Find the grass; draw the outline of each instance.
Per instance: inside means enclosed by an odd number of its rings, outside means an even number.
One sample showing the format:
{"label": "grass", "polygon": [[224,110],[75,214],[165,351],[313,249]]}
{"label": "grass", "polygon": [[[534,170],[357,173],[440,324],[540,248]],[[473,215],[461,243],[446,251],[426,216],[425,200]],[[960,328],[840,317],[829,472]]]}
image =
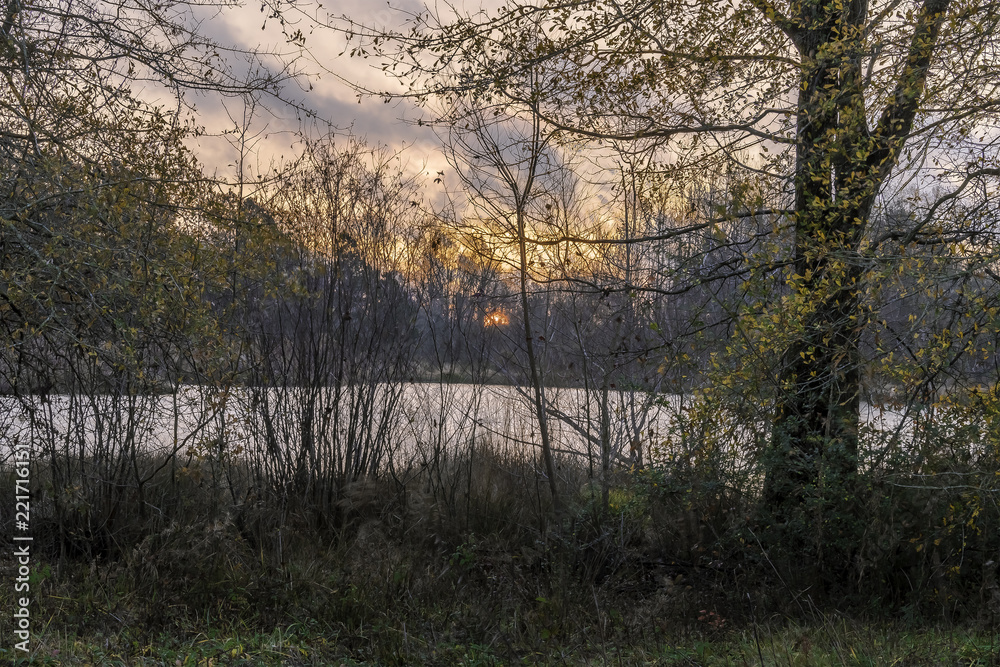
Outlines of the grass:
{"label": "grass", "polygon": [[[607,509],[585,471],[563,460],[564,512],[554,516],[532,460],[481,445],[473,457],[453,459],[445,470],[398,471],[395,479],[362,480],[341,488],[332,506],[266,489],[230,486],[252,477],[236,465],[153,479],[144,492],[157,511],[144,513],[125,502],[103,516],[100,504],[80,494],[56,522],[56,508],[41,498],[33,506],[32,663],[58,665],[750,665],[766,666],[885,665],[1000,665],[1000,643],[991,596],[997,596],[994,565],[975,549],[995,544],[989,532],[974,544],[972,530],[954,533],[969,550],[959,554],[967,571],[948,567],[949,532],[931,533],[902,559],[864,562],[871,573],[862,585],[798,582],[777,574],[795,563],[774,561],[742,528],[748,505],[733,489],[692,479],[645,478],[623,471],[614,479]],[[926,570],[924,584],[905,597],[893,585]],[[887,544],[882,530],[874,530],[885,552],[911,541],[904,531]],[[0,609],[13,608],[13,586],[0,586]],[[0,648],[0,663],[17,658],[10,640]],[[894,562],[910,568],[894,579],[883,576]],[[108,546],[98,553],[85,550],[84,537]],[[44,490],[46,471],[38,465],[32,479]],[[59,524],[74,547],[60,549]],[[12,572],[11,549],[4,549],[3,566]],[[910,507],[898,499],[888,506],[894,513]],[[956,505],[940,499],[943,508],[954,515]],[[980,512],[974,517],[984,524],[993,519]],[[969,568],[980,561],[994,569]],[[932,507],[918,495],[921,510]]]}
{"label": "grass", "polygon": [[[612,644],[595,641],[565,642],[553,637],[534,646],[512,646],[499,641],[491,643],[464,642],[446,636],[430,637],[411,633],[403,627],[377,623],[349,634],[341,628],[296,622],[267,632],[255,632],[239,623],[192,627],[186,631],[147,636],[125,629],[104,634],[77,635],[67,631],[44,631],[36,637],[30,657],[20,662],[41,665],[460,665],[476,666],[525,664],[714,666],[793,667],[884,666],[906,665],[988,667],[1000,664],[1000,636],[994,631],[911,629],[892,624],[865,624],[832,617],[809,625],[791,624],[728,631],[708,637],[695,631],[670,637],[665,635]],[[0,648],[0,659],[11,659],[12,651]]]}

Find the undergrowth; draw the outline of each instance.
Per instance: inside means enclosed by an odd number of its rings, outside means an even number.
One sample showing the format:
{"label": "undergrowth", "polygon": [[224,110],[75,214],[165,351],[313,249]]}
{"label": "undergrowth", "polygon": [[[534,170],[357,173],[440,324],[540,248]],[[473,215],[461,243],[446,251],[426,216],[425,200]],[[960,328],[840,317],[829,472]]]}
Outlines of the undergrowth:
{"label": "undergrowth", "polygon": [[[433,472],[417,466],[342,485],[333,499],[251,483],[238,462],[195,462],[180,471],[151,456],[140,463],[157,472],[143,490],[143,504],[102,505],[47,486],[44,465],[33,468],[33,661],[39,664],[576,664],[753,665],[1000,664],[995,625],[1000,602],[996,579],[997,539],[996,506],[974,500],[967,488],[944,491],[871,474],[855,499],[869,523],[841,582],[810,578],[813,570],[775,549],[749,495],[689,470],[619,470],[609,482],[608,494],[570,459],[559,460],[564,506],[555,513],[535,460],[485,445]],[[12,585],[0,588],[3,608],[13,608]],[[10,545],[4,549],[6,572],[14,571]],[[13,488],[12,472],[5,472],[4,487]],[[7,645],[0,657],[17,657]]]}

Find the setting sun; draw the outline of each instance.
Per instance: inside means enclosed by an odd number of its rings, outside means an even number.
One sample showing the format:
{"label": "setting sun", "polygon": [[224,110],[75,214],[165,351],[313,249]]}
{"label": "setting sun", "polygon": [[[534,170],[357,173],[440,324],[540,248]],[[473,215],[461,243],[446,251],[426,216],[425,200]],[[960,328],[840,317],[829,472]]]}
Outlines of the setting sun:
{"label": "setting sun", "polygon": [[488,327],[491,326],[505,326],[509,324],[509,317],[502,311],[498,310],[487,314],[484,317],[484,326]]}

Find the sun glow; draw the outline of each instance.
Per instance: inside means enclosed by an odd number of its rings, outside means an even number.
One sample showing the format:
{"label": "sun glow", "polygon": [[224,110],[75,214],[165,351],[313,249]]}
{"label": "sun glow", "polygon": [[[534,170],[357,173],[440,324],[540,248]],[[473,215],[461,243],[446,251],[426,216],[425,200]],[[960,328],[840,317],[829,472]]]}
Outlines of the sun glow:
{"label": "sun glow", "polygon": [[487,327],[493,326],[497,327],[509,325],[509,317],[502,311],[498,310],[486,314],[484,317],[484,326]]}

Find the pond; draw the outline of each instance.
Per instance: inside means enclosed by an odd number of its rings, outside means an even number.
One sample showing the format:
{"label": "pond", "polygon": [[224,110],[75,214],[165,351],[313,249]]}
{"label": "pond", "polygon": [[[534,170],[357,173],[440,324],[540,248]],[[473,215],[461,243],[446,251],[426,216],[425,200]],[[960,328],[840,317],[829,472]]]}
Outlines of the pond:
{"label": "pond", "polygon": [[[22,398],[0,397],[0,441],[5,462],[18,442],[30,442],[34,451],[79,456],[177,452],[182,455],[241,456],[271,452],[276,456],[308,446],[343,454],[389,456],[402,463],[461,452],[474,443],[534,454],[540,442],[532,398],[526,388],[506,385],[408,383],[396,385],[377,384],[338,389],[240,387],[224,389],[192,385],[180,386],[175,393],[135,396],[85,395],[56,395]],[[609,391],[607,395],[609,456],[614,463],[630,465],[693,456],[705,441],[751,444],[766,439],[767,423],[714,414],[713,433],[678,435],[693,399],[675,394],[650,395],[643,392]],[[600,460],[601,394],[577,388],[547,388],[546,393],[551,441],[556,454]],[[885,433],[904,432],[904,416],[899,410],[862,404],[862,415],[866,427]]]}

